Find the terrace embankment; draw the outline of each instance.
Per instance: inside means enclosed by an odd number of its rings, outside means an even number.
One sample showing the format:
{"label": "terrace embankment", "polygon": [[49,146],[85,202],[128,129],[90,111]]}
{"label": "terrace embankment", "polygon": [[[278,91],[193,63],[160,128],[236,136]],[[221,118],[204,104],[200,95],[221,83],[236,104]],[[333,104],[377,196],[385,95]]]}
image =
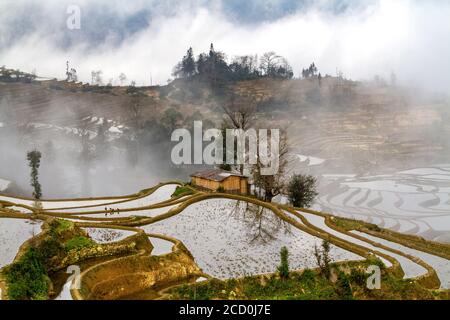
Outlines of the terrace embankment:
{"label": "terrace embankment", "polygon": [[[159,256],[152,256],[144,250],[134,255],[125,257],[117,258],[94,266],[84,271],[81,276],[81,290],[72,290],[72,294],[75,299],[104,300],[118,299],[155,287],[162,287],[177,282],[184,281],[204,275],[195,263],[192,256],[182,243],[175,239],[169,237],[157,236],[175,244],[171,253]],[[154,237],[157,235],[147,235]]]}
{"label": "terrace embankment", "polygon": [[[45,217],[42,232],[26,241],[19,249],[13,263],[0,270],[3,277],[2,286],[6,295],[12,299],[45,299],[52,295],[54,287],[51,279],[52,274],[71,265],[75,265],[87,260],[113,256],[121,256],[134,253],[145,248],[149,253],[153,248],[147,237],[141,232],[116,243],[98,244],[91,240],[87,233],[70,221],[56,219]],[[35,281],[40,281],[38,285],[34,285]]]}

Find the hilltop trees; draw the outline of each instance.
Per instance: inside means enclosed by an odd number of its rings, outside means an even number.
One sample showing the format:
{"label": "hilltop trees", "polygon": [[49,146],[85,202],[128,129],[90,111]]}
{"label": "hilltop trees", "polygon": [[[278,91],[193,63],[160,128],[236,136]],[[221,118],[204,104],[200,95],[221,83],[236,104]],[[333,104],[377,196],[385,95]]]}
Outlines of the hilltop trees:
{"label": "hilltop trees", "polygon": [[261,73],[258,64],[258,60],[257,56],[251,56],[245,55],[247,56],[241,56],[235,57],[233,61],[229,66],[229,70],[232,76],[232,80],[238,81],[239,80],[249,80],[256,79],[261,77]]}
{"label": "hilltop trees", "polygon": [[31,185],[33,188],[33,196],[36,200],[40,200],[42,196],[42,193],[41,186],[38,179],[38,174],[39,176],[38,170],[40,166],[41,157],[41,153],[39,151],[35,150],[34,151],[28,152],[27,155],[27,159],[29,163],[29,166],[31,170]]}
{"label": "hilltop trees", "polygon": [[36,79],[36,75],[28,73],[22,72],[19,70],[8,69],[4,66],[0,66],[0,81],[9,82],[20,82],[29,83]]}
{"label": "hilltop trees", "polygon": [[123,86],[125,82],[127,79],[126,75],[123,73],[122,72],[119,76],[120,85]]}
{"label": "hilltop trees", "polygon": [[181,62],[178,63],[175,67],[173,72],[173,76],[178,77],[185,78],[189,78],[197,74],[197,67],[194,56],[193,49],[189,48],[186,54],[183,58]]}
{"label": "hilltop trees", "polygon": [[66,81],[71,82],[77,82],[78,80],[77,72],[76,69],[72,68],[69,67],[69,61],[67,61],[66,64]]}
{"label": "hilltop trees", "polygon": [[208,53],[201,53],[196,61],[192,48],[189,48],[186,54],[173,70],[173,76],[180,78],[191,78],[196,77],[201,80],[211,83],[213,87],[217,87],[227,81],[236,81],[249,80],[266,77],[281,79],[289,79],[293,77],[293,73],[292,68],[286,59],[278,55],[274,52],[269,52],[264,54],[258,62],[258,56],[251,56],[247,55],[235,57],[229,65],[227,62],[226,55],[222,52],[216,51],[212,43]]}
{"label": "hilltop trees", "polygon": [[99,85],[99,86],[103,85],[103,80],[102,76],[103,72],[100,70],[96,70],[98,71],[92,71],[91,74],[91,84],[94,85]]}
{"label": "hilltop trees", "polygon": [[274,52],[267,52],[262,56],[260,64],[260,68],[264,76],[274,78],[286,79],[290,79],[293,77],[293,73],[292,68],[289,64],[286,59],[278,55]]}
{"label": "hilltop trees", "polygon": [[317,75],[318,69],[316,66],[314,62],[306,69],[303,69],[302,72],[302,77],[306,79],[306,78],[315,77]]}
{"label": "hilltop trees", "polygon": [[221,83],[229,79],[229,69],[228,65],[225,60],[225,54],[219,51],[215,51],[213,44],[211,44],[209,54],[201,54],[197,62],[197,66],[201,79],[210,83],[213,87],[217,87]]}

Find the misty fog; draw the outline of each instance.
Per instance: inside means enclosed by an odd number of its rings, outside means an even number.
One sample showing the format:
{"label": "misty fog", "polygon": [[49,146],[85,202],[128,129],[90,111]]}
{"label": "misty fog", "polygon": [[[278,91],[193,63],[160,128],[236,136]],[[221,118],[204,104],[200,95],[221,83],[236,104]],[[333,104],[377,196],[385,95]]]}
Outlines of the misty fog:
{"label": "misty fog", "polygon": [[[263,18],[258,19],[248,11],[220,1],[174,1],[164,5],[157,1],[136,1],[131,5],[116,1],[70,1],[81,9],[81,30],[69,30],[66,25],[68,1],[37,2],[29,0],[18,3],[7,0],[0,3],[0,65],[38,74],[38,81],[31,83],[9,83],[0,85],[0,178],[14,183],[7,189],[10,194],[30,196],[29,170],[26,159],[26,152],[37,148],[43,154],[40,175],[44,198],[101,196],[133,193],[156,183],[173,179],[185,181],[196,168],[191,166],[177,167],[170,162],[170,134],[176,128],[192,126],[194,120],[203,120],[205,126],[220,128],[227,95],[254,97],[258,122],[269,128],[287,128],[292,160],[288,173],[309,173],[319,178],[320,195],[315,205],[317,209],[375,222],[401,231],[423,234],[429,238],[448,239],[450,144],[448,140],[449,129],[450,47],[450,3],[440,1],[366,1],[355,5],[348,1],[322,1],[316,4],[306,1],[304,6],[287,9],[276,1],[265,1]],[[173,78],[172,70],[191,46],[195,56],[208,51],[212,42],[230,64],[237,55],[256,55],[256,61],[266,52],[273,51],[286,58],[292,67],[294,80],[262,79],[227,83],[228,94],[214,92],[208,83]],[[324,80],[302,78],[302,70],[314,62]],[[78,84],[50,79],[65,80],[66,62],[77,71]],[[95,82],[93,71],[100,75]]]}
{"label": "misty fog", "polygon": [[[290,60],[297,77],[303,67],[314,60],[324,74],[336,75],[337,70],[342,71],[346,77],[356,80],[371,79],[377,74],[387,79],[392,71],[397,74],[399,83],[435,90],[448,91],[450,84],[448,74],[442,71],[450,69],[450,44],[447,39],[450,29],[450,3],[446,1],[387,0],[369,1],[326,0],[317,2],[305,1],[259,1],[257,6],[251,1],[245,6],[234,1],[138,1],[129,2],[111,1],[19,1],[7,0],[0,3],[0,63],[29,72],[35,70],[42,76],[64,78],[65,64],[67,60],[77,69],[80,81],[90,81],[91,70],[103,70],[105,82],[111,80],[117,85],[119,74],[123,72],[128,76],[128,84],[132,79],[139,85],[159,84],[164,85],[170,76],[173,67],[188,47],[192,46],[196,54],[206,50],[211,42],[228,54],[230,59],[235,55],[258,54],[273,50]],[[67,30],[66,21],[69,16],[66,12],[68,4],[79,5],[81,12],[81,30]],[[259,18],[255,18],[256,12],[261,12]]]}

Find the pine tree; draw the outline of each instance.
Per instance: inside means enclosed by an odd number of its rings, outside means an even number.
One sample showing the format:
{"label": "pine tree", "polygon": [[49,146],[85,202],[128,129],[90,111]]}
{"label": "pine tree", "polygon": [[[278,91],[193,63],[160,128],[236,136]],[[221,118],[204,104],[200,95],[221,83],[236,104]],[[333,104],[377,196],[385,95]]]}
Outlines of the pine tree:
{"label": "pine tree", "polygon": [[35,150],[27,153],[27,157],[29,164],[30,169],[31,167],[31,185],[34,189],[33,193],[33,197],[37,200],[41,200],[42,194],[41,186],[38,180],[38,170],[40,166],[41,157],[41,153],[39,151]]}
{"label": "pine tree", "polygon": [[197,73],[193,50],[192,48],[189,48],[186,55],[183,59],[182,64],[182,73],[183,73],[185,77],[191,77],[195,75]]}
{"label": "pine tree", "polygon": [[280,257],[281,261],[279,266],[278,269],[279,274],[282,279],[287,279],[289,276],[289,260],[288,262],[289,256],[289,252],[287,248],[283,246],[280,252]]}

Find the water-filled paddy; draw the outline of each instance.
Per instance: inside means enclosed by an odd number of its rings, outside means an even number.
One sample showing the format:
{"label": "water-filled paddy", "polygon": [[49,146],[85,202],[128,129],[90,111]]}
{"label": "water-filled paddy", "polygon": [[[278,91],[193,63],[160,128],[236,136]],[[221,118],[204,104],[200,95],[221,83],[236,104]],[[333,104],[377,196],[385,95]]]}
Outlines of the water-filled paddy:
{"label": "water-filled paddy", "polygon": [[373,176],[344,176],[323,174],[322,185],[334,184],[333,188],[321,193],[314,207],[319,210],[325,211],[335,215],[358,219],[377,224],[382,227],[390,228],[396,231],[419,235],[431,240],[444,241],[450,241],[450,172],[446,166],[436,166],[426,168],[419,168],[403,170],[396,173]]}
{"label": "water-filled paddy", "polygon": [[[405,278],[411,278],[426,274],[427,270],[421,266],[414,262],[400,255],[396,254],[384,249],[374,246],[369,243],[339,232],[331,228],[326,225],[323,217],[308,213],[303,212],[299,213],[304,216],[310,223],[319,228],[344,240],[363,246],[372,250],[375,250],[392,257],[396,259],[400,264],[405,273]],[[384,259],[381,260],[388,266],[392,265]],[[377,237],[375,241],[380,242]]]}
{"label": "water-filled paddy", "polygon": [[[87,208],[75,208],[71,209],[59,210],[58,211],[66,213],[81,214],[90,212],[110,210],[117,212],[118,208],[120,213],[127,214],[119,210],[123,209],[136,208],[144,207],[156,204],[170,199],[177,186],[178,185],[172,184],[169,185],[165,185],[159,188],[155,191],[149,195],[140,198],[122,202],[107,205],[103,205],[95,206]],[[128,214],[131,215],[136,215],[134,214]]]}
{"label": "water-filled paddy", "polygon": [[3,218],[0,218],[0,269],[6,265],[12,263],[21,245],[27,240],[41,232],[41,228],[42,222],[35,222],[27,220]]}
{"label": "water-filled paddy", "polygon": [[359,235],[387,246],[393,248],[410,255],[417,257],[421,259],[431,266],[436,272],[441,282],[441,288],[450,288],[450,261],[446,259],[427,253],[407,247],[397,243],[383,239],[378,238],[359,231],[352,231],[352,233]]}
{"label": "water-filled paddy", "polygon": [[[247,208],[246,203],[222,199],[214,199],[193,204],[177,215],[168,219],[143,227],[148,233],[166,234],[181,240],[191,252],[200,268],[206,273],[219,278],[227,278],[273,272],[279,264],[279,252],[284,245],[290,250],[290,264],[292,269],[312,268],[317,266],[313,253],[315,244],[320,245],[321,240],[284,223],[279,220],[271,211],[263,210],[261,215],[260,208],[255,206]],[[332,246],[331,255],[333,261],[350,260],[357,260],[362,258],[341,248]]]}
{"label": "water-filled paddy", "polygon": [[110,229],[106,228],[83,228],[93,240],[99,243],[107,243],[119,241],[124,239],[134,234],[135,234],[135,232],[126,230]]}

